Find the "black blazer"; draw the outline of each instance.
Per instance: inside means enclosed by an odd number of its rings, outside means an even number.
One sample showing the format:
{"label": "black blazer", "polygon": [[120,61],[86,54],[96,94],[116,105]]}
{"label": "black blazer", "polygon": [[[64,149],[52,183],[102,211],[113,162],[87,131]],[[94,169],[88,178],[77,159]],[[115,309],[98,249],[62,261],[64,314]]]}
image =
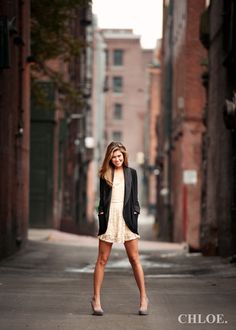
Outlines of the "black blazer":
{"label": "black blazer", "polygon": [[[138,234],[138,224],[137,222],[140,211],[140,206],[138,200],[137,174],[135,169],[128,167],[124,166],[125,192],[124,196],[123,211],[123,217],[129,229],[134,233]],[[108,185],[105,179],[100,178],[100,200],[98,208],[99,228],[98,236],[99,235],[106,233],[109,216],[109,212],[111,199],[112,187]],[[114,168],[112,174],[112,180],[114,177]]]}

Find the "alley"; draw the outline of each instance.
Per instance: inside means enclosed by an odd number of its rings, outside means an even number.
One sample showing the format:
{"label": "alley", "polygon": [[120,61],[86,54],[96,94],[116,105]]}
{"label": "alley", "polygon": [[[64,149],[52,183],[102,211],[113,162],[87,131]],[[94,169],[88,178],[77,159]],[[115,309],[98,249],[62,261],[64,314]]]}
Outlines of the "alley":
{"label": "alley", "polygon": [[[204,330],[217,329],[236,330],[236,113],[236,0],[160,0],[137,1],[73,0],[54,1],[20,0],[16,1],[0,0],[0,234],[0,330],[42,329],[163,330]],[[139,316],[139,292],[123,244],[114,244],[110,258],[105,270],[101,301],[104,314],[101,318],[92,315],[90,303],[93,293],[93,274],[98,252],[98,232],[105,235],[115,242],[117,237],[129,238],[140,232],[139,248],[149,300],[149,315]]]}
{"label": "alley", "polygon": [[[28,245],[17,254],[0,262],[0,292],[1,330],[30,329],[62,329],[66,330],[83,329],[148,329],[152,330],[185,329],[196,329],[207,330],[212,328],[234,330],[236,322],[234,302],[236,298],[236,270],[234,264],[230,264],[228,259],[217,257],[204,258],[199,253],[189,254],[184,244],[174,244],[140,240],[140,251],[150,303],[150,312],[148,316],[141,317],[137,314],[139,298],[138,293],[126,255],[122,244],[115,244],[109,261],[106,270],[102,294],[102,303],[105,314],[102,318],[91,315],[90,300],[92,293],[92,278],[94,265],[97,254],[97,239],[93,237],[72,235],[52,230],[30,230]],[[178,317],[182,314],[200,314],[203,319],[209,314],[224,314],[225,324],[179,324]],[[146,224],[152,226],[151,218]]]}

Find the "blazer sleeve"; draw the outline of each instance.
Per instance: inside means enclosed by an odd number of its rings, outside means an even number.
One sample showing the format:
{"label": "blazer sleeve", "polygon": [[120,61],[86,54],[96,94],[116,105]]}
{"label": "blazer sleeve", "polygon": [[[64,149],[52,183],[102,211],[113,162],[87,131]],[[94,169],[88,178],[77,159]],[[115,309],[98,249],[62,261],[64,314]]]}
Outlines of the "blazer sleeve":
{"label": "blazer sleeve", "polygon": [[138,186],[137,173],[135,169],[134,168],[133,175],[133,191],[134,189],[133,193],[134,203],[134,208],[136,212],[140,213],[140,207],[138,199]]}
{"label": "blazer sleeve", "polygon": [[104,212],[104,178],[103,180],[100,176],[100,197],[98,209],[98,213],[103,212]]}

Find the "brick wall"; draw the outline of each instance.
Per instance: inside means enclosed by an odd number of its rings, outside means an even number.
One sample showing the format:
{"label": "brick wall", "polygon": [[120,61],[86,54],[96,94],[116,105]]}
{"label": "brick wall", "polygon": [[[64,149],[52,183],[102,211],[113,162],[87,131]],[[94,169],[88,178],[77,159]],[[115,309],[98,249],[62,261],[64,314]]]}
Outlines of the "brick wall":
{"label": "brick wall", "polygon": [[209,60],[209,80],[208,101],[206,117],[207,136],[206,151],[206,181],[204,186],[206,209],[205,217],[203,217],[201,242],[203,251],[206,255],[219,254],[223,256],[227,256],[233,253],[233,245],[235,241],[235,231],[234,227],[235,217],[231,214],[233,197],[233,163],[232,136],[230,131],[226,129],[223,119],[223,106],[226,98],[231,99],[232,93],[236,86],[235,73],[224,65],[223,36],[224,0],[218,1],[211,1],[210,12],[210,37]]}
{"label": "brick wall", "polygon": [[16,35],[11,35],[9,39],[10,45],[10,67],[0,70],[0,135],[1,133],[0,144],[0,246],[0,258],[9,255],[18,249],[26,240],[27,236],[28,215],[29,197],[28,199],[29,175],[29,95],[30,91],[29,70],[29,64],[27,64],[27,56],[30,55],[29,50],[29,33],[30,1],[27,0],[23,2],[18,1],[12,2],[2,0],[0,6],[0,15],[6,16],[9,21],[16,16],[15,26],[17,30],[17,35],[22,38],[24,44],[20,45],[13,41]]}
{"label": "brick wall", "polygon": [[[205,7],[205,1],[201,0],[199,1],[189,0],[180,2],[174,4],[173,45],[173,82],[172,129],[171,176],[172,180],[171,189],[171,200],[173,211],[173,237],[174,241],[187,241],[191,249],[198,250],[200,246],[201,199],[201,161],[202,134],[204,129],[202,121],[202,117],[205,100],[205,94],[201,81],[201,76],[202,70],[201,63],[207,55],[199,40],[199,29],[200,15]],[[183,180],[184,170],[196,171],[197,177],[197,182],[193,184],[186,184]]]}

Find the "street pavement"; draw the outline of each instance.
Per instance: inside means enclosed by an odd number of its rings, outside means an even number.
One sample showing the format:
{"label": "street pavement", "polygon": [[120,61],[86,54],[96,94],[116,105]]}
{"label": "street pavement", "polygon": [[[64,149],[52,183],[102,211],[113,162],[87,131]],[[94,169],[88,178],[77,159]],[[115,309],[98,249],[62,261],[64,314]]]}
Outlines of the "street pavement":
{"label": "street pavement", "polygon": [[159,242],[155,241],[155,228],[152,218],[145,213],[140,217],[140,231],[141,239],[139,243],[141,261],[144,269],[146,286],[150,302],[149,315],[145,316],[138,315],[139,295],[130,264],[127,259],[123,244],[114,244],[110,258],[106,267],[102,291],[102,306],[104,310],[104,315],[98,317],[91,314],[90,300],[93,289],[93,272],[97,254],[97,247],[98,241],[96,237],[72,235],[54,230],[29,230],[29,240],[25,247],[18,253],[0,262],[0,330],[33,329],[45,329],[49,330],[60,329],[67,330],[82,329],[137,330],[141,329],[160,330],[179,329],[194,330],[223,329],[236,330],[236,317],[235,313],[236,297],[236,267],[228,258],[212,257],[204,257],[199,253],[189,253],[185,243],[178,244]]}

